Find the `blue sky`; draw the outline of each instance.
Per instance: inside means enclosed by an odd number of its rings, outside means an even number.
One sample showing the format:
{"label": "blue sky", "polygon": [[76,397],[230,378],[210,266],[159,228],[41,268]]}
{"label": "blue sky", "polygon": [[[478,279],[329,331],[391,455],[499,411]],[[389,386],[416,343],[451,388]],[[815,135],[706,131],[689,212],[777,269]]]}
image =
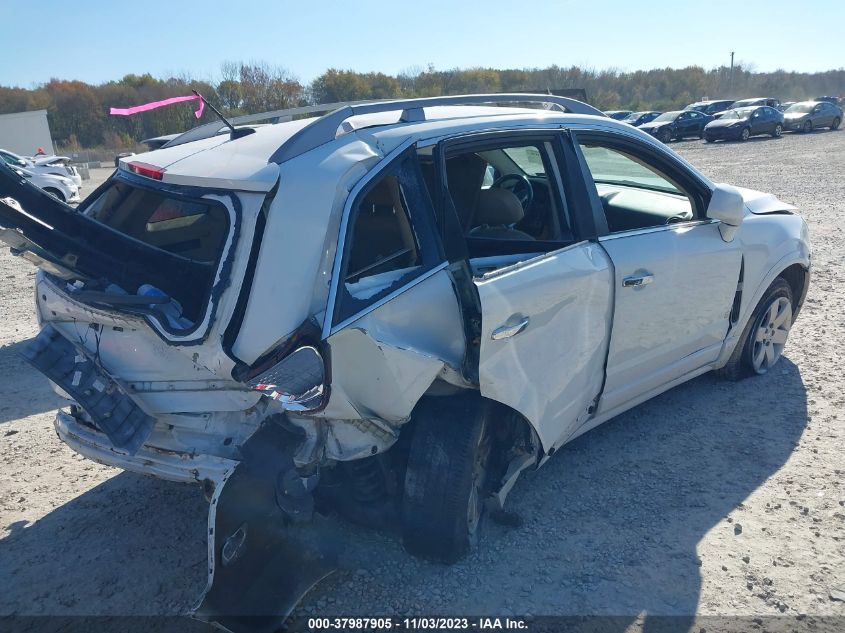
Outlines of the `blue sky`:
{"label": "blue sky", "polygon": [[5,53],[0,68],[0,84],[30,87],[54,77],[98,83],[128,74],[149,72],[158,77],[187,74],[200,79],[216,80],[223,61],[263,61],[286,68],[305,83],[330,67],[391,73],[432,64],[439,69],[480,66],[503,68],[545,67],[552,64],[632,70],[697,64],[709,68],[728,63],[730,51],[736,51],[736,59],[761,70],[814,71],[845,67],[845,3],[838,0],[692,1],[560,0],[556,1],[432,0],[287,1],[233,2],[175,0],[22,2],[18,0],[0,0],[0,36]]}

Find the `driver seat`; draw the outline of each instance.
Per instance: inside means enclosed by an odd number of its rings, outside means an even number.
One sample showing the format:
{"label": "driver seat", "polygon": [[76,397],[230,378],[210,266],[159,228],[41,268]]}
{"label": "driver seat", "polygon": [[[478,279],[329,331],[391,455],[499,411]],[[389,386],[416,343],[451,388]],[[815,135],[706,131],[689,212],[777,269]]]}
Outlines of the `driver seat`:
{"label": "driver seat", "polygon": [[517,196],[509,190],[498,188],[481,189],[477,196],[473,221],[474,227],[469,231],[470,236],[498,239],[535,241],[534,237],[529,234],[512,227],[524,218],[524,210]]}

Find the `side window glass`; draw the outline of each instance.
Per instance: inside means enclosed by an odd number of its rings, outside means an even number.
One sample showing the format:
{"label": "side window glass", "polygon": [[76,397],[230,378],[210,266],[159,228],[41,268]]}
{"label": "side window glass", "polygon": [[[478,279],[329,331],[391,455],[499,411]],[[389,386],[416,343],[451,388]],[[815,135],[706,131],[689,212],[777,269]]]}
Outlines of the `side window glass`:
{"label": "side window glass", "polygon": [[333,322],[333,326],[352,316],[435,266],[441,259],[433,227],[434,217],[430,198],[415,157],[409,152],[392,166],[387,168],[360,192],[350,211]]}
{"label": "side window glass", "polygon": [[601,202],[610,233],[614,233],[661,226],[696,219],[692,197],[667,175],[638,157],[614,148],[587,142],[580,145]]}

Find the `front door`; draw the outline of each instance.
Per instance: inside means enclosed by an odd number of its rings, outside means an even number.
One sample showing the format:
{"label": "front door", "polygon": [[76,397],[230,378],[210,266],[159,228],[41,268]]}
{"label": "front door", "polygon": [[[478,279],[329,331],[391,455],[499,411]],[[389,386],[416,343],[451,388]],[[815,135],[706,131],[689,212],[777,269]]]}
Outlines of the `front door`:
{"label": "front door", "polygon": [[717,224],[703,217],[709,190],[672,159],[614,139],[608,135],[578,135],[609,229],[598,241],[613,262],[615,303],[604,390],[598,412],[609,412],[716,360],[729,327],[730,313],[739,278],[741,252],[736,242],[724,243]]}

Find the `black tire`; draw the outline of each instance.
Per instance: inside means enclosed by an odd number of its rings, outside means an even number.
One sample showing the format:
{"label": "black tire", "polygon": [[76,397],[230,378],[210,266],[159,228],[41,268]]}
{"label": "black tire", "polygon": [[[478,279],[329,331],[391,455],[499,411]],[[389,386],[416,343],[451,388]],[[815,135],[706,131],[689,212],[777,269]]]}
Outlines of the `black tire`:
{"label": "black tire", "polygon": [[705,137],[705,139],[704,139],[706,143],[714,143],[715,141],[715,139]]}
{"label": "black tire", "polygon": [[811,121],[807,121],[803,124],[802,131],[804,133],[808,133],[812,132],[813,128],[813,125]]}
{"label": "black tire", "polygon": [[830,130],[837,130],[841,122],[839,118],[835,118],[832,123],[830,127]]}
{"label": "black tire", "polygon": [[699,139],[704,139],[704,132],[703,127],[699,132]]}
{"label": "black tire", "polygon": [[51,187],[43,188],[43,191],[55,197],[62,202],[67,202],[64,196],[60,190]]}
{"label": "black tire", "polygon": [[772,137],[775,138],[780,138],[782,135],[783,128],[781,124],[777,124],[774,131],[772,133]]}
{"label": "black tire", "polygon": [[658,135],[658,139],[665,144],[667,144],[672,141],[672,136],[669,130],[662,130]]}
{"label": "black tire", "polygon": [[451,397],[431,397],[422,399],[413,414],[415,427],[409,452],[402,506],[403,545],[412,555],[447,563],[455,562],[467,553],[475,542],[482,516],[486,487],[486,475],[492,443],[492,436],[489,429],[493,403],[474,393]]}
{"label": "black tire", "polygon": [[750,138],[751,134],[750,133],[750,128],[746,127],[742,129],[739,139],[742,143],[746,141]]}
{"label": "black tire", "polygon": [[718,376],[726,380],[737,381],[755,374],[752,361],[753,341],[754,334],[764,313],[777,298],[784,297],[794,304],[790,285],[782,277],[778,277],[767,289],[748,321],[732,354],[726,364],[715,372]]}

